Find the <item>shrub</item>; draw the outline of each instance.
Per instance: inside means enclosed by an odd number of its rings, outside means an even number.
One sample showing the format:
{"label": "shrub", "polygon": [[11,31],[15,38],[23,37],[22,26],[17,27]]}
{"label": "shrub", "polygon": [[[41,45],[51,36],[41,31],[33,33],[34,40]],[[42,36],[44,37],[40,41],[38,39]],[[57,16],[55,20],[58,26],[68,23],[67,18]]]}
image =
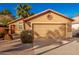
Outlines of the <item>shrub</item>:
{"label": "shrub", "polygon": [[32,43],[33,39],[32,41],[32,31],[30,30],[26,30],[28,31],[22,31],[21,33],[21,37],[20,35],[22,43]]}
{"label": "shrub", "polygon": [[0,32],[0,38],[3,38],[5,34],[4,32]]}

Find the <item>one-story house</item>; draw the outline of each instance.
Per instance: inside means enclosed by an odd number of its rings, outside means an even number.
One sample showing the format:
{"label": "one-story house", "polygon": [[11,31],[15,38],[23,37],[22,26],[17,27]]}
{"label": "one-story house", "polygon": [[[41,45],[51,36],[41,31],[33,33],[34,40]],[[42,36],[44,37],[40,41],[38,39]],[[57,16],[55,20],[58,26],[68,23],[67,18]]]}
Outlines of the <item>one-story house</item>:
{"label": "one-story house", "polygon": [[71,24],[74,20],[68,17],[63,15],[63,14],[57,12],[50,9],[48,9],[40,13],[34,15],[27,18],[21,18],[11,22],[8,24],[10,31],[8,32],[12,34],[15,33],[20,34],[20,32],[22,32],[24,30],[32,30],[33,32],[34,37],[37,38],[39,36],[44,37],[49,34],[47,33],[49,33],[54,37],[60,37],[60,36],[65,38],[72,37],[72,28]]}

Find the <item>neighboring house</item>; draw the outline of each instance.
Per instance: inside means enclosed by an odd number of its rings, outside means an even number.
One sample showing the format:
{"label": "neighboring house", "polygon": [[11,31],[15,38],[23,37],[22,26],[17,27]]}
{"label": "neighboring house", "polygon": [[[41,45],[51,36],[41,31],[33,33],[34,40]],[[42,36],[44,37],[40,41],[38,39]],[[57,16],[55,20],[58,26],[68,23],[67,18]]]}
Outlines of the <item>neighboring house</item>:
{"label": "neighboring house", "polygon": [[72,25],[73,30],[75,30],[79,29],[79,16],[77,16],[72,19],[74,19],[74,23],[73,21]]}
{"label": "neighboring house", "polygon": [[9,29],[10,29],[9,33],[15,33],[20,34],[21,31],[26,30],[32,30],[33,32],[34,37],[37,38],[39,36],[44,37],[49,34],[55,37],[60,37],[60,36],[65,38],[72,37],[72,28],[71,24],[74,20],[65,16],[64,15],[50,9],[49,9],[47,10],[46,10],[38,14],[36,14],[27,18],[21,18],[17,20],[13,21],[8,24],[9,25]]}
{"label": "neighboring house", "polygon": [[73,18],[74,20],[74,22],[72,24],[72,32],[73,36],[77,35],[79,32],[79,15]]}

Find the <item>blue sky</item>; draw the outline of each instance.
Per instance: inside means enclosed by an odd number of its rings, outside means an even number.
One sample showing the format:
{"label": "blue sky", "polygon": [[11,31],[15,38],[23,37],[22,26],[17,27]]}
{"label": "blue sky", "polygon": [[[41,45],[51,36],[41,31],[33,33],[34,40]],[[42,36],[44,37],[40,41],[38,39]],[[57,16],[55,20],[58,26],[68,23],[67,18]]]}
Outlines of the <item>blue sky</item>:
{"label": "blue sky", "polygon": [[[32,8],[31,12],[36,13],[42,12],[43,11],[47,9],[51,9],[63,14],[71,18],[75,17],[78,13],[79,15],[79,3],[27,3],[32,6]],[[4,3],[0,4],[0,11],[4,9],[9,9],[15,17],[16,15],[16,9],[15,9],[18,4],[19,3]]]}

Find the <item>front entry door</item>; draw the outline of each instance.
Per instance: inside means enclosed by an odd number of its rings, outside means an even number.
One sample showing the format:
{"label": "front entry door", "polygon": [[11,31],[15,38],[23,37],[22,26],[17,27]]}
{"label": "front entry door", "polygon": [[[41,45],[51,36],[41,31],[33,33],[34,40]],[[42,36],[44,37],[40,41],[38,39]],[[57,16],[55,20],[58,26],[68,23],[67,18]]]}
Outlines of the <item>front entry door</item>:
{"label": "front entry door", "polygon": [[11,34],[14,34],[15,32],[15,25],[11,25]]}

